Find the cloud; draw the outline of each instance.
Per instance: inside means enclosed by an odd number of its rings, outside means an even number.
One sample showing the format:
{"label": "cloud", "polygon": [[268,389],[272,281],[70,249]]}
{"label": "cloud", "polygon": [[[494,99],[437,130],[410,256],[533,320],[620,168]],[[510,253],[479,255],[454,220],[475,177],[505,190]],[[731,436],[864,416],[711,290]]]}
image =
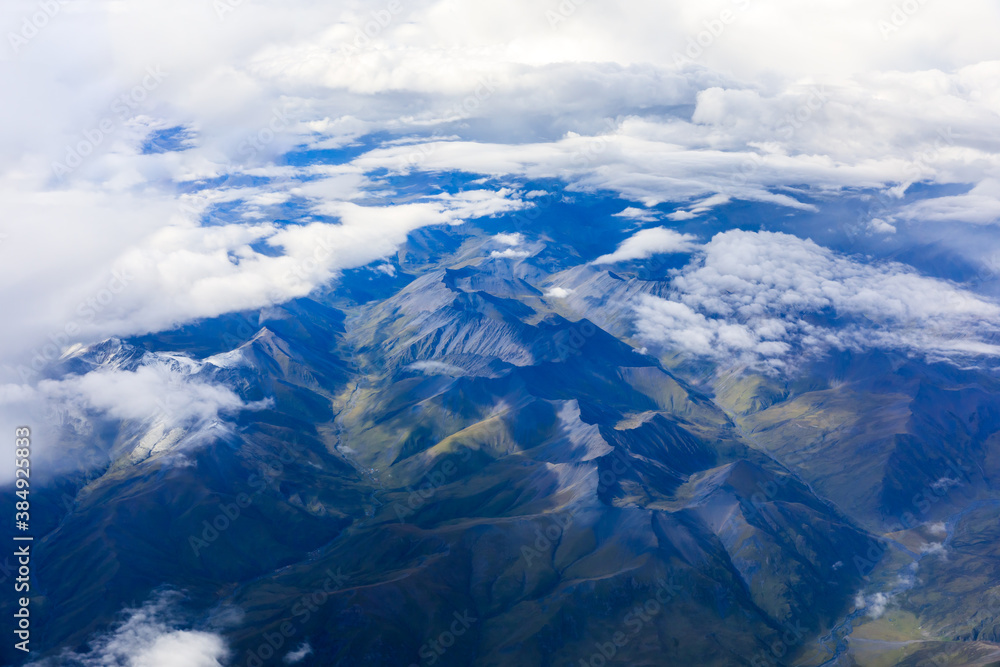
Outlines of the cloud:
{"label": "cloud", "polygon": [[634,207],[628,207],[618,213],[612,215],[614,217],[618,217],[649,223],[657,221],[659,217],[655,211],[644,210]]}
{"label": "cloud", "polygon": [[425,375],[438,375],[461,376],[466,375],[466,371],[459,367],[454,365],[442,362],[429,360],[419,361],[409,364],[406,369],[419,372]]}
{"label": "cloud", "polygon": [[947,536],[947,525],[943,522],[934,522],[936,523],[927,524],[927,529],[931,534],[939,536]]}
{"label": "cloud", "polygon": [[562,299],[567,297],[571,295],[574,291],[573,289],[556,286],[549,289],[544,293],[544,296],[549,297]]}
{"label": "cloud", "polygon": [[896,233],[897,229],[895,226],[879,218],[873,218],[870,222],[870,229],[874,232],[880,234],[892,234]]}
{"label": "cloud", "polygon": [[493,236],[494,240],[501,244],[515,247],[522,244],[524,241],[524,236],[520,233],[501,233]]}
{"label": "cloud", "polygon": [[884,614],[892,600],[892,595],[878,592],[869,596],[865,596],[860,593],[856,595],[854,603],[856,607],[866,609],[868,615],[875,619],[879,618]]}
{"label": "cloud", "polygon": [[29,663],[29,667],[173,667],[224,667],[230,652],[223,638],[216,633],[181,628],[175,608],[181,597],[175,593],[163,593],[156,596],[140,608],[125,610],[126,619],[108,633],[94,638],[89,643],[91,651],[81,654],[68,650],[58,658]]}
{"label": "cloud", "polygon": [[939,542],[934,543],[922,543],[919,548],[920,554],[931,555],[938,555],[947,560],[947,549],[943,543]]}
{"label": "cloud", "polygon": [[896,216],[902,219],[940,222],[947,223],[962,222],[980,225],[1000,223],[1000,178],[989,178],[979,183],[968,192],[962,195],[944,196],[920,201],[904,207]]}
{"label": "cloud", "polygon": [[313,650],[309,642],[305,642],[295,650],[286,654],[283,660],[286,664],[297,664],[313,653]]}
{"label": "cloud", "polygon": [[[428,196],[419,201],[393,206],[362,206],[349,201],[313,200],[308,203],[317,215],[336,217],[340,223],[318,222],[287,226],[255,221],[208,226],[178,220],[141,237],[131,237],[128,248],[103,248],[97,254],[113,268],[92,268],[69,260],[70,274],[52,265],[72,249],[58,245],[56,256],[37,263],[53,273],[30,284],[27,295],[18,296],[12,289],[6,296],[15,326],[6,330],[7,379],[30,380],[45,364],[59,358],[72,343],[90,343],[114,336],[125,336],[173,328],[185,322],[241,310],[259,308],[306,295],[335,278],[344,269],[362,266],[391,255],[413,229],[434,224],[452,224],[526,207],[510,190],[475,190]],[[322,188],[323,179],[310,183],[313,192]],[[242,201],[247,193],[229,196],[231,201]],[[292,189],[291,184],[278,185],[278,193]],[[45,292],[33,301],[32,289]],[[87,252],[90,243],[85,240],[80,246]]]}
{"label": "cloud", "polygon": [[[950,71],[865,71],[839,77],[814,77],[812,81],[779,79],[770,87],[732,81],[717,86],[705,80],[688,79],[695,88],[691,118],[647,115],[633,108],[585,134],[573,131],[547,141],[515,144],[470,139],[423,144],[426,159],[408,165],[401,147],[375,148],[352,163],[365,171],[380,168],[437,172],[453,170],[496,176],[563,179],[573,191],[606,191],[649,206],[664,202],[688,203],[667,217],[677,221],[695,218],[733,200],[755,201],[815,212],[816,205],[802,199],[804,194],[822,198],[838,191],[857,188],[896,193],[883,199],[872,217],[883,220],[882,233],[898,220],[959,221],[981,224],[996,221],[1000,195],[994,183],[1000,182],[1000,147],[992,138],[1000,128],[1000,120],[991,110],[1000,98],[1000,62],[978,62]],[[927,202],[913,205],[898,200],[914,183],[967,184],[974,188],[968,195],[922,195]]]}
{"label": "cloud", "polygon": [[[733,199],[762,202],[803,210],[815,210],[815,206],[788,194],[772,191],[779,186],[786,188],[809,181],[820,187],[878,187],[886,181],[903,178],[903,165],[841,164],[810,156],[778,156],[758,172],[753,181],[739,181],[740,167],[760,157],[754,149],[721,150],[696,146],[688,148],[667,137],[656,136],[661,124],[627,117],[607,133],[589,136],[571,134],[552,142],[519,145],[462,141],[436,142],[425,144],[426,158],[415,167],[406,159],[410,149],[395,147],[374,149],[351,163],[364,171],[383,169],[404,173],[416,170],[431,172],[461,171],[498,177],[513,176],[531,179],[559,178],[567,181],[570,191],[610,192],[648,206],[670,201],[701,200],[700,210],[708,210],[708,206]],[[699,145],[704,129],[694,128],[689,132],[679,120],[663,127],[677,140]],[[725,198],[715,196],[725,192]]]}
{"label": "cloud", "polygon": [[[102,420],[131,422],[120,434],[136,436],[131,457],[137,461],[154,454],[201,442],[206,437],[216,437],[230,428],[228,423],[239,411],[264,409],[270,405],[271,399],[247,402],[229,388],[214,380],[215,365],[180,356],[147,352],[134,364],[118,365],[127,353],[119,356],[111,354],[107,364],[84,374],[70,374],[56,380],[46,379],[33,386],[28,384],[0,384],[0,414],[19,423],[32,423],[37,436],[36,457],[49,473],[76,469],[89,470],[106,466],[108,461],[97,432]],[[0,479],[13,478],[13,465],[0,465]],[[76,440],[87,443],[83,449],[70,444]]]}
{"label": "cloud", "polygon": [[259,409],[264,403],[245,403],[232,389],[196,376],[198,366],[191,360],[169,363],[159,359],[152,359],[149,363],[132,370],[104,368],[81,375],[71,375],[59,380],[44,380],[38,384],[38,395],[64,406],[76,406],[79,411],[93,411],[117,420],[162,421],[170,428],[177,426],[193,427],[217,420],[224,414],[231,414],[246,409]]}
{"label": "cloud", "polygon": [[[0,214],[11,221],[0,249],[2,284],[20,286],[0,293],[10,323],[0,338],[8,372],[71,325],[96,338],[170,326],[226,308],[252,308],[307,293],[344,267],[390,251],[391,243],[357,228],[336,232],[318,227],[285,238],[318,236],[338,241],[338,260],[288,280],[283,268],[301,259],[258,254],[259,243],[283,251],[275,224],[283,203],[304,203],[307,217],[357,214],[395,240],[418,221],[413,205],[452,206],[442,201],[386,206],[393,193],[378,170],[435,172],[457,169],[492,175],[563,179],[575,190],[611,192],[645,205],[667,201],[683,204],[673,219],[697,217],[728,200],[758,201],[812,211],[799,192],[804,184],[819,193],[925,182],[970,184],[974,190],[878,213],[877,230],[911,220],[962,220],[982,224],[997,219],[997,105],[1000,95],[991,28],[1000,10],[983,0],[949,11],[926,5],[887,41],[877,26],[893,12],[892,3],[851,2],[833,12],[807,11],[789,0],[765,7],[743,2],[670,6],[643,0],[623,13],[588,4],[552,28],[545,12],[559,10],[519,0],[504,10],[472,11],[453,0],[414,0],[376,26],[372,16],[387,9],[377,0],[337,6],[295,1],[293,12],[274,0],[227,5],[231,12],[150,0],[140,10],[117,3],[91,3],[85,12],[66,7],[21,49],[1,56],[30,66],[4,68],[4,83],[33,102],[0,109]],[[380,132],[391,136],[346,165],[300,164],[282,157],[295,147],[342,149]],[[679,67],[676,59],[725,8],[739,17],[691,62]],[[95,316],[87,302],[102,296],[122,260],[137,277]],[[168,128],[183,128],[185,150],[144,151],[152,136]],[[31,2],[13,2],[8,19],[14,33],[38,8]],[[229,229],[202,230],[200,219],[227,207]],[[57,179],[51,166],[80,153],[81,165]],[[174,36],[182,28],[190,45],[178,50]],[[76,85],[79,72],[91,72],[86,86]],[[209,252],[199,248],[222,236]],[[618,39],[627,25],[632,39]]]}
{"label": "cloud", "polygon": [[729,195],[718,194],[706,198],[696,204],[687,210],[679,210],[667,215],[672,220],[677,221],[693,219],[717,206],[729,203],[730,199]]}
{"label": "cloud", "polygon": [[773,368],[783,367],[791,354],[820,354],[832,349],[899,349],[934,356],[1000,355],[1000,347],[988,342],[989,332],[1000,323],[1000,305],[944,281],[921,276],[905,265],[890,263],[870,265],[837,254],[808,240],[781,233],[730,231],[716,235],[693,262],[673,277],[669,299],[646,295],[636,300],[637,330],[640,338],[688,353]]}
{"label": "cloud", "polygon": [[619,245],[615,252],[604,255],[594,260],[592,264],[611,264],[619,262],[648,258],[654,255],[664,253],[685,253],[692,252],[697,246],[697,237],[687,234],[682,234],[673,230],[662,227],[641,230]]}
{"label": "cloud", "polygon": [[503,251],[493,251],[489,254],[491,258],[518,259],[522,259],[531,255],[530,251],[518,250],[514,250],[513,248],[509,248]]}
{"label": "cloud", "polygon": [[[258,308],[305,295],[334,278],[343,269],[362,266],[391,255],[411,231],[427,225],[450,224],[524,207],[506,191],[473,190],[451,195],[435,195],[423,201],[393,206],[365,206],[343,201],[321,201],[314,204],[315,212],[340,219],[340,224],[316,222],[303,225],[279,227],[271,223],[255,224],[234,224],[221,227],[176,226],[163,229],[145,243],[125,254],[118,263],[131,277],[132,287],[120,298],[122,317],[107,324],[109,331],[139,333],[172,327],[178,323],[238,310]],[[280,252],[275,254],[258,251],[252,246],[263,243]],[[161,296],[155,303],[150,301],[149,294]]]}

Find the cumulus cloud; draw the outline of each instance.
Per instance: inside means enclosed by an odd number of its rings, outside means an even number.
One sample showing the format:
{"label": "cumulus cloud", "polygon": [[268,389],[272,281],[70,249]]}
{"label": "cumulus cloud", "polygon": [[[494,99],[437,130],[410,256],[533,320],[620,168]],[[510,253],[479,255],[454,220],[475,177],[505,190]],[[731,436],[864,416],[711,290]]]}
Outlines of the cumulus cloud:
{"label": "cumulus cloud", "polygon": [[902,349],[929,355],[954,356],[978,354],[999,355],[1000,348],[985,339],[1000,321],[1000,306],[948,282],[922,276],[903,264],[867,264],[837,254],[810,241],[782,233],[731,231],[715,235],[695,260],[672,279],[670,299],[645,295],[636,302],[637,328],[640,337],[684,352],[722,359],[737,359],[771,368],[783,366],[792,351],[814,354],[835,348],[877,348]]}
{"label": "cumulus cloud", "polygon": [[[733,199],[768,203],[803,210],[815,210],[814,206],[786,193],[774,191],[809,181],[820,187],[879,187],[887,180],[903,178],[903,164],[869,165],[836,164],[832,160],[807,156],[778,156],[759,170],[752,181],[738,179],[742,165],[761,156],[753,149],[725,150],[695,146],[690,148],[660,135],[660,124],[629,117],[605,133],[589,136],[570,134],[556,141],[524,145],[460,141],[427,143],[427,158],[419,163],[419,170],[435,172],[461,171],[498,177],[511,176],[533,179],[562,178],[571,191],[610,192],[647,206],[698,199],[697,211],[704,212],[714,205]],[[415,169],[406,161],[407,150],[397,147],[374,149],[351,163],[362,170],[389,169],[403,173]],[[689,134],[683,122],[673,121],[664,128],[669,134],[684,135],[683,144],[701,144],[705,129],[693,128]]]}
{"label": "cumulus cloud", "polygon": [[135,667],[223,667],[230,653],[224,639],[216,633],[182,628],[175,609],[180,597],[177,593],[164,593],[155,597],[140,608],[125,610],[125,619],[113,630],[89,641],[90,650],[86,653],[66,652],[57,659],[51,659],[30,663],[29,667]]}
{"label": "cumulus cloud", "polygon": [[670,229],[662,227],[641,230],[619,245],[617,249],[612,253],[604,255],[594,260],[592,264],[611,264],[620,262],[647,258],[657,254],[668,253],[685,253],[692,252],[697,246],[697,237],[689,234],[682,234]]}
{"label": "cumulus cloud", "polygon": [[543,296],[561,299],[565,298],[571,295],[574,291],[573,289],[556,286],[547,290]]}
{"label": "cumulus cloud", "polygon": [[504,245],[516,247],[524,242],[524,236],[520,233],[501,233],[493,236],[493,239],[499,243]]}

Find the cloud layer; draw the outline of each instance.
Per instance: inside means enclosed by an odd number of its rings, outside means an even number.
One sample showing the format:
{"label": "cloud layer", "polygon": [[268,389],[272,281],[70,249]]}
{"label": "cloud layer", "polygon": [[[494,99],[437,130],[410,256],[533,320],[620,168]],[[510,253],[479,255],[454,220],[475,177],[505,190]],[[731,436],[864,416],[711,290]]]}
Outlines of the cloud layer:
{"label": "cloud layer", "polygon": [[921,276],[905,265],[894,263],[869,264],[841,256],[810,241],[783,233],[731,231],[716,235],[693,262],[672,279],[670,299],[645,295],[636,304],[638,335],[645,340],[697,355],[773,368],[784,367],[792,355],[821,354],[831,349],[902,349],[931,356],[1000,355],[1000,347],[986,340],[1000,323],[1000,306],[945,281]]}

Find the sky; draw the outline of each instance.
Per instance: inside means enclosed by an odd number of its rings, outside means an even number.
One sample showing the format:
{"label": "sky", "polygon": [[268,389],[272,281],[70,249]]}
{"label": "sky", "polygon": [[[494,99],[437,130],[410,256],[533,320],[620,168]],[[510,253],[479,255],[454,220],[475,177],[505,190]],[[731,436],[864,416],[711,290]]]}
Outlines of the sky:
{"label": "sky", "polygon": [[[6,0],[0,14],[0,262],[0,427],[9,431],[46,405],[130,420],[155,412],[163,429],[197,429],[253,406],[203,377],[203,363],[154,354],[138,372],[107,370],[66,378],[46,378],[53,361],[98,341],[170,329],[191,321],[303,297],[344,271],[389,258],[413,229],[536,208],[540,194],[520,187],[526,181],[559,183],[567,191],[616,199],[621,209],[607,221],[631,232],[621,244],[592,262],[598,268],[670,253],[691,256],[672,281],[670,294],[635,302],[637,335],[647,343],[781,373],[794,355],[854,345],[900,349],[939,356],[1000,356],[988,336],[999,324],[1000,222],[1000,5],[990,1],[886,0],[637,0],[615,3],[598,0],[347,0],[30,0]],[[192,634],[145,609],[98,645],[107,661],[127,652],[142,664],[219,664],[226,650],[214,634]],[[830,224],[851,231],[852,251],[822,246],[807,231],[679,230],[741,201],[771,212],[828,214]],[[456,193],[401,194],[387,177],[459,172],[487,181]],[[975,278],[956,281],[886,249],[933,246]],[[494,257],[516,262],[530,255],[531,227],[496,236]],[[834,204],[847,196],[868,202],[861,215],[847,215]],[[275,221],[289,205],[303,212],[299,225],[283,226]],[[299,158],[311,150],[341,157],[323,163]],[[565,299],[573,290],[554,285],[546,295]],[[838,325],[822,324],[816,315],[832,311]],[[198,655],[177,654],[181,642]]]}

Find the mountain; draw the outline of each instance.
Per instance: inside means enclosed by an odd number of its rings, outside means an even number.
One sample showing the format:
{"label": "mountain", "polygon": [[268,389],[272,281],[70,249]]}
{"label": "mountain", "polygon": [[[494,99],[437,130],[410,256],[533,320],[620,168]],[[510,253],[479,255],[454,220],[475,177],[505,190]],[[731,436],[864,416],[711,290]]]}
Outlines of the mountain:
{"label": "mountain", "polygon": [[[324,292],[266,309],[205,320],[163,333],[110,341],[78,351],[51,373],[52,381],[98,373],[179,372],[190,382],[227,389],[244,406],[203,421],[173,422],[174,405],[143,418],[88,413],[62,423],[62,440],[75,471],[36,493],[52,518],[37,546],[35,639],[50,664],[94,664],[101,638],[122,629],[122,613],[169,591],[180,593],[177,626],[221,636],[231,649],[228,664],[337,665],[681,665],[984,664],[1000,649],[1000,606],[984,606],[988,595],[1000,593],[995,551],[1000,421],[997,380],[990,372],[888,352],[851,352],[806,361],[791,378],[696,359],[670,349],[649,352],[635,337],[633,299],[669,294],[668,268],[639,276],[585,263],[570,247],[542,238],[503,256],[492,239],[502,219],[415,231],[386,270],[347,271]],[[1,599],[2,613],[12,613],[12,599]]]}

